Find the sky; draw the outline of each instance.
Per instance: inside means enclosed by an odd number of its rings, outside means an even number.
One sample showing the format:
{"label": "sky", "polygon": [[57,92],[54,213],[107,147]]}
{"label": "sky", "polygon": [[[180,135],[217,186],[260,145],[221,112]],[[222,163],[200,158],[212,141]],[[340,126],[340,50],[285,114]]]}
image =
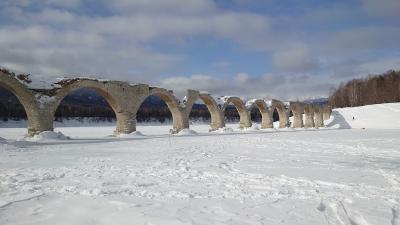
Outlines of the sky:
{"label": "sky", "polygon": [[284,100],[301,100],[328,96],[331,89],[348,80],[400,68],[400,0],[345,0],[341,1],[323,0],[134,0],[0,0],[0,66],[16,72],[31,73],[33,79],[49,80],[54,78],[86,76],[139,83],[145,83],[174,90],[177,96],[183,96],[187,88],[205,91],[217,96],[224,95],[234,95],[244,98],[274,98]]}

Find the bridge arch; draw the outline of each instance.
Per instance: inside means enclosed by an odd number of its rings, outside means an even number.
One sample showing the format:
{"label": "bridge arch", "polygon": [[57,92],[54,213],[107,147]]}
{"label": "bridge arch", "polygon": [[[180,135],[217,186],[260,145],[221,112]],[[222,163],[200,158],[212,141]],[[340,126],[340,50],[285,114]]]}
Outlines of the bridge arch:
{"label": "bridge arch", "polygon": [[28,88],[28,87],[20,82],[14,75],[7,73],[7,71],[0,71],[0,87],[10,92],[17,98],[24,108],[25,111],[27,111],[31,99],[33,94]]}
{"label": "bridge arch", "polygon": [[249,113],[250,112],[251,112],[253,108],[257,107],[260,112],[262,117],[261,122],[261,128],[264,129],[269,128],[273,128],[273,122],[272,113],[269,109],[268,106],[264,100],[260,99],[254,99],[256,100],[251,100],[246,103],[246,105]]}
{"label": "bridge arch", "polygon": [[279,128],[284,128],[288,127],[289,121],[288,116],[288,112],[287,114],[286,108],[283,102],[282,102],[278,100],[272,99],[271,104],[271,112],[273,113],[275,109],[278,113],[279,117]]}
{"label": "bridge arch", "polygon": [[217,102],[215,100],[211,95],[203,93],[200,93],[199,95],[199,99],[201,99],[203,101],[207,108],[210,113],[211,118],[211,122],[210,127],[211,125],[211,130],[216,130],[220,128],[225,127],[225,123],[222,111],[221,110],[218,106]]}
{"label": "bridge arch", "polygon": [[179,132],[182,128],[183,127],[187,127],[189,126],[188,121],[186,121],[185,122],[183,113],[184,113],[181,109],[179,105],[179,101],[174,96],[172,91],[163,88],[155,87],[150,87],[149,90],[149,96],[153,95],[158,97],[162,100],[164,101],[171,113],[173,122],[173,126],[172,133]]}
{"label": "bridge arch", "polygon": [[105,99],[110,106],[113,110],[115,112],[121,111],[122,110],[122,106],[118,105],[117,101],[113,95],[111,94],[111,90],[109,90],[110,86],[111,85],[106,82],[101,82],[96,80],[84,79],[72,79],[68,80],[64,80],[61,88],[56,91],[55,97],[57,98],[56,109],[58,106],[65,97],[75,91],[83,89],[90,89],[94,90]]}
{"label": "bridge arch", "polygon": [[238,97],[225,97],[224,99],[224,103],[222,107],[222,112],[224,113],[226,109],[229,104],[233,104],[238,112],[240,117],[240,123],[239,127],[242,128],[247,128],[252,126],[252,125],[249,113],[245,105],[242,100]]}
{"label": "bridge arch", "polygon": [[63,80],[58,83],[62,87],[55,91],[54,97],[57,99],[54,106],[54,110],[52,120],[54,119],[55,112],[61,102],[66,96],[75,91],[82,89],[90,89],[94,90],[105,99],[115,113],[117,121],[115,134],[124,133],[130,133],[136,130],[136,109],[138,104],[142,101],[143,97],[148,95],[148,86],[140,84],[136,85],[131,85],[127,82],[113,81],[102,81],[91,79],[73,78],[75,79],[67,79]]}
{"label": "bridge arch", "polygon": [[24,84],[15,77],[15,74],[11,73],[6,70],[0,70],[0,86],[14,94],[24,108],[27,117],[28,123],[28,134],[32,136],[42,131],[49,130],[53,130],[53,121],[50,121],[46,118],[52,116],[52,111],[47,107],[53,103],[53,98],[44,94],[40,92],[32,91],[28,86]]}

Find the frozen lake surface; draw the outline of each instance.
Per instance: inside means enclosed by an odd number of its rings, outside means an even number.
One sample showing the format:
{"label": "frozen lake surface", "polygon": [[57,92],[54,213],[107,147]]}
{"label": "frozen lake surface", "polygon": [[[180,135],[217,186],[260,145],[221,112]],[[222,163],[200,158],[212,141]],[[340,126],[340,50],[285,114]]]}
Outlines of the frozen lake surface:
{"label": "frozen lake surface", "polygon": [[[122,137],[111,137],[114,127],[61,127],[56,130],[73,139],[67,140],[24,140],[25,128],[0,128],[0,154],[0,224],[163,224],[276,224],[385,225],[400,225],[400,129],[397,125],[380,127],[378,123],[363,122],[365,111],[352,108],[351,112],[343,108],[334,112],[327,129],[307,129],[259,130],[253,128],[243,132],[234,128],[238,125],[229,125],[233,130],[209,133],[207,125],[195,125],[191,127],[197,134],[188,132],[180,136],[167,134],[171,126],[138,126],[141,133]],[[346,127],[360,127],[352,129],[338,129]],[[389,108],[380,107],[383,111]],[[351,121],[356,114],[355,122]]]}

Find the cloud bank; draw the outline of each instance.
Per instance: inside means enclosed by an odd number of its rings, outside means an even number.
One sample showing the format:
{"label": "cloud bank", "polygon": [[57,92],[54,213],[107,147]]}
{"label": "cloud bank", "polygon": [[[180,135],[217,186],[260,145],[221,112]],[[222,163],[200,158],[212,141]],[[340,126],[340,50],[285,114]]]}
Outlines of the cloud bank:
{"label": "cloud bank", "polygon": [[331,88],[345,80],[373,73],[379,73],[391,69],[399,69],[400,61],[399,50],[400,26],[397,21],[400,4],[395,0],[376,1],[372,0],[348,1],[321,1],[316,5],[306,1],[294,4],[274,0],[262,2],[249,0],[222,1],[204,0],[157,0],[153,1],[137,0],[96,1],[86,0],[43,1],[23,0],[5,0],[0,2],[0,66],[19,72],[31,72],[38,80],[50,77],[89,75],[132,82],[144,82],[169,88],[181,95],[189,88],[199,89],[218,95],[236,95],[244,97],[266,97],[292,100],[326,96]]}

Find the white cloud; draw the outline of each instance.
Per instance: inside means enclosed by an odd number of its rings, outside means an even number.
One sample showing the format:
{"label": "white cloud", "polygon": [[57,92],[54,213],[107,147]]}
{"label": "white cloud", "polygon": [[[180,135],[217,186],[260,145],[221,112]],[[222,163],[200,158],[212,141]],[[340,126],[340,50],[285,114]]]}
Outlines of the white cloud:
{"label": "white cloud", "polygon": [[210,75],[193,75],[189,77],[178,76],[167,78],[158,82],[157,85],[173,90],[176,96],[180,98],[184,96],[187,89],[193,89],[208,92],[215,96],[233,95],[243,98],[241,99],[258,98],[265,98],[269,99],[274,98],[285,100],[303,100],[312,97],[320,97],[327,96],[330,87],[336,83],[332,78],[328,78],[315,75],[306,75],[302,74],[292,75],[283,75],[285,74],[275,75],[270,74],[255,78],[251,78],[246,74],[241,74],[228,78],[220,78]]}
{"label": "white cloud", "polygon": [[245,73],[241,73],[237,74],[234,78],[234,80],[238,83],[246,83],[249,79],[249,75]]}
{"label": "white cloud", "polygon": [[310,70],[317,68],[319,64],[318,59],[315,58],[307,47],[301,44],[299,44],[289,46],[285,49],[275,52],[273,56],[273,63],[279,70],[293,72],[302,72]]}
{"label": "white cloud", "polygon": [[398,0],[362,0],[362,6],[364,10],[368,13],[372,15],[386,17],[400,17],[400,1]]}
{"label": "white cloud", "polygon": [[114,10],[121,12],[125,12],[130,14],[141,13],[145,12],[148,13],[153,13],[162,14],[166,13],[183,14],[191,14],[189,15],[198,14],[202,14],[211,12],[216,10],[216,6],[212,0],[167,0],[150,0],[152,1],[144,0],[115,0],[107,2]]}
{"label": "white cloud", "polygon": [[97,18],[87,18],[83,20],[83,28],[90,31],[102,34],[128,37],[133,40],[144,41],[149,41],[157,39],[173,38],[178,39],[202,36],[225,38],[241,42],[246,42],[246,39],[254,35],[261,35],[268,31],[269,23],[267,19],[259,15],[243,13],[219,12],[208,16],[190,15],[160,14],[155,15],[151,14],[139,13],[134,15],[124,16],[120,15],[116,16]]}
{"label": "white cloud", "polygon": [[[153,1],[141,0],[94,1],[103,12],[99,13],[87,8],[92,1],[72,0],[62,1],[2,0],[0,4],[0,18],[2,22],[0,29],[0,66],[6,66],[13,70],[41,75],[45,77],[63,74],[93,74],[98,77],[156,84],[173,89],[182,94],[189,88],[209,91],[211,93],[227,95],[234,94],[246,97],[271,97],[287,99],[305,98],[311,96],[325,96],[331,86],[362,73],[383,72],[399,62],[393,55],[399,50],[400,29],[393,23],[357,25],[367,13],[381,18],[396,16],[398,1],[389,1],[379,7],[375,6],[378,1],[363,0],[359,8],[348,8],[346,4],[333,4],[329,10],[312,7],[296,14],[268,15],[244,10],[258,5],[256,0],[234,0],[235,7],[242,6],[241,10],[221,9],[214,0],[157,0]],[[225,41],[231,46],[234,56],[225,55],[216,55],[221,61],[204,66],[211,75],[176,76],[177,71],[184,72],[180,65],[187,62],[192,63],[190,54],[176,52],[174,47],[185,49],[185,44],[202,39],[209,41]],[[240,71],[233,71],[242,57],[246,57],[247,53],[260,55],[257,59],[269,59],[272,53],[272,62],[266,61],[265,72],[275,72],[264,76],[251,76],[245,73],[263,68],[240,68]],[[229,77],[219,76],[216,71],[229,71],[236,75]],[[384,59],[378,54],[388,51],[392,56]],[[355,20],[353,25],[337,26]],[[198,44],[193,50],[204,47]],[[362,24],[369,23],[368,18]],[[84,14],[87,9],[91,14]],[[274,6],[273,1],[268,4]]]}
{"label": "white cloud", "polygon": [[369,26],[367,27],[362,27],[345,30],[338,32],[327,39],[322,48],[326,50],[326,52],[341,53],[358,52],[367,50],[380,49],[399,48],[398,40],[400,39],[400,28],[396,27],[386,26]]}

